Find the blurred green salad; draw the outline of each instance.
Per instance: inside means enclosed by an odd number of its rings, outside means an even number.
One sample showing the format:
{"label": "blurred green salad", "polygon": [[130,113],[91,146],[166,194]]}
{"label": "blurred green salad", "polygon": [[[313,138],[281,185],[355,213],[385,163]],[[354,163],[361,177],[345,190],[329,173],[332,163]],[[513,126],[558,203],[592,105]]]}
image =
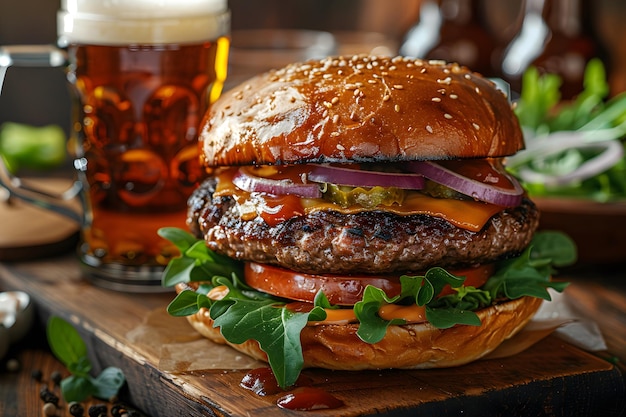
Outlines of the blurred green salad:
{"label": "blurred green salad", "polygon": [[59,167],[66,159],[66,134],[60,126],[53,125],[38,127],[6,121],[0,128],[0,155],[11,173],[16,173],[20,168],[43,170]]}
{"label": "blurred green salad", "polygon": [[605,202],[626,198],[626,159],[625,155],[626,119],[626,91],[607,100],[609,89],[604,66],[600,60],[591,60],[586,67],[583,91],[572,101],[560,102],[560,76],[553,74],[540,74],[536,68],[530,68],[524,75],[521,94],[515,110],[523,129],[527,148],[507,160],[507,168],[520,179],[531,196],[579,197]]}

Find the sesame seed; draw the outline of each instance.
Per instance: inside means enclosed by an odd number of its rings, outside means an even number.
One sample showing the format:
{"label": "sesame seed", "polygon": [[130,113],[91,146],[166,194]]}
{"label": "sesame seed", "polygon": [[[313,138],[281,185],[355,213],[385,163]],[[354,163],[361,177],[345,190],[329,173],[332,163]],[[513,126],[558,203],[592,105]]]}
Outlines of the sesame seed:
{"label": "sesame seed", "polygon": [[437,79],[437,82],[441,84],[451,85],[451,77],[447,77],[443,79]]}
{"label": "sesame seed", "polygon": [[444,117],[447,119],[452,119],[452,116],[450,114],[446,113],[445,112]]}
{"label": "sesame seed", "polygon": [[339,98],[337,97],[333,97],[333,99],[331,101],[332,104],[337,104],[337,103],[339,100]]}
{"label": "sesame seed", "polygon": [[349,117],[350,117],[351,120],[356,121],[357,121],[356,115],[355,111],[352,111]]}
{"label": "sesame seed", "polygon": [[426,69],[424,66],[420,71],[421,74],[426,73]]}
{"label": "sesame seed", "polygon": [[353,95],[356,96],[360,94],[360,90],[358,88],[354,90]]}
{"label": "sesame seed", "polygon": [[453,99],[458,99],[458,95],[456,94],[450,94],[450,98]]}
{"label": "sesame seed", "polygon": [[371,84],[375,84],[378,82],[374,79],[372,79],[367,81],[369,82],[367,83]]}
{"label": "sesame seed", "polygon": [[480,90],[477,86],[475,89],[475,92],[478,94],[480,94]]}
{"label": "sesame seed", "polygon": [[339,114],[335,114],[333,117],[333,123],[337,124],[336,123],[338,122],[339,118]]}
{"label": "sesame seed", "polygon": [[353,90],[357,88],[358,87],[354,84],[346,84],[345,87],[347,90]]}
{"label": "sesame seed", "polygon": [[480,128],[480,126],[476,123],[472,123],[472,127],[473,126],[475,130],[479,130]]}
{"label": "sesame seed", "polygon": [[464,76],[465,79],[469,80],[471,79],[471,75],[468,73],[467,72]]}
{"label": "sesame seed", "polygon": [[429,59],[428,64],[436,66],[442,66],[446,64],[446,62],[442,60],[430,60]]}
{"label": "sesame seed", "polygon": [[437,97],[433,97],[431,100],[434,102],[441,102],[441,98]]}
{"label": "sesame seed", "polygon": [[389,70],[392,71],[396,70],[398,68],[394,65],[393,65],[389,67]]}
{"label": "sesame seed", "polygon": [[[345,150],[345,147],[340,144],[337,144],[336,147],[339,150],[343,150],[341,151]],[[340,134],[337,132],[332,132],[337,134],[334,136],[338,136]],[[332,136],[332,133],[331,134]]]}
{"label": "sesame seed", "polygon": [[433,129],[430,125],[426,125],[426,129],[429,133],[433,133]]}
{"label": "sesame seed", "polygon": [[328,73],[324,74],[323,77],[324,79],[328,79],[332,78],[332,74]]}
{"label": "sesame seed", "polygon": [[397,84],[392,86],[394,87],[393,88],[398,90],[402,90],[404,87],[403,85]]}
{"label": "sesame seed", "polygon": [[[331,137],[335,137],[339,136],[339,133],[337,132],[331,132],[330,135]],[[337,145],[337,148],[342,150],[344,150],[338,147],[341,145]]]}
{"label": "sesame seed", "polygon": [[395,112],[399,113],[400,111],[400,106],[397,104],[395,104],[394,108]]}
{"label": "sesame seed", "polygon": [[325,101],[324,100],[323,104],[326,108],[330,108],[332,107],[332,103]]}
{"label": "sesame seed", "polygon": [[390,96],[389,94],[385,94],[383,97],[383,101],[385,102],[390,100]]}

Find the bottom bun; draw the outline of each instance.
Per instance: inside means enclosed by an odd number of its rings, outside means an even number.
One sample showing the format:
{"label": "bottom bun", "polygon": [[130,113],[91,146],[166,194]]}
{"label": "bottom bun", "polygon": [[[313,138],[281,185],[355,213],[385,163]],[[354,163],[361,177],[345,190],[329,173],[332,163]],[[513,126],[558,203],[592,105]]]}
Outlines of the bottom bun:
{"label": "bottom bun", "polygon": [[[358,324],[306,326],[301,333],[304,367],[314,367],[338,370],[370,370],[391,368],[416,369],[451,367],[465,364],[485,356],[524,327],[541,305],[542,300],[534,297],[524,297],[497,304],[477,312],[482,324],[478,326],[458,325],[448,329],[438,329],[427,323],[389,326],[385,337],[378,343],[370,344],[363,341],[356,335]],[[209,316],[209,311],[203,308],[198,313],[186,317],[193,328],[205,337],[217,343],[230,345],[237,350],[259,360],[267,361],[267,357],[255,340],[249,340],[241,344],[233,344],[226,341],[221,334],[219,328],[213,327],[213,321]]]}

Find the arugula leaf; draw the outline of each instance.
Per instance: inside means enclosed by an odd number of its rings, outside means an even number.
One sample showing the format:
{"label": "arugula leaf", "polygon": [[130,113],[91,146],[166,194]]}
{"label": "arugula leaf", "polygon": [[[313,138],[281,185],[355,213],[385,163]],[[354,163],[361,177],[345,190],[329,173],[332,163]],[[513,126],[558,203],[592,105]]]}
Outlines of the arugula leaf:
{"label": "arugula leaf", "polygon": [[380,289],[369,285],[365,288],[362,300],[358,302],[354,305],[354,312],[360,324],[357,333],[358,337],[362,340],[368,343],[376,343],[383,339],[389,325],[396,324],[403,324],[404,320],[393,320],[389,321],[383,319],[377,314],[383,304],[390,304],[399,300],[401,296],[390,298]]}
{"label": "arugula leaf", "polygon": [[492,298],[496,299],[503,296],[514,300],[523,296],[532,296],[547,300],[551,299],[547,288],[552,288],[560,292],[566,287],[565,283],[552,282],[551,277],[554,271],[551,265],[560,266],[565,266],[573,263],[577,256],[575,243],[565,234],[555,231],[545,231],[536,233],[530,245],[519,257],[507,260],[500,263],[495,274],[488,280],[483,289],[490,292]]}
{"label": "arugula leaf", "polygon": [[[425,306],[426,316],[431,325],[440,328],[447,328],[457,325],[480,325],[480,321],[474,310],[490,305],[494,300],[506,297],[513,298],[529,295],[549,299],[548,287],[562,291],[568,283],[551,282],[552,266],[565,266],[576,259],[576,247],[569,238],[559,232],[539,232],[535,236],[530,246],[520,257],[500,262],[494,276],[480,289],[463,286],[465,278],[456,276],[441,268],[432,268],[422,275],[400,277],[401,291],[398,296],[390,298],[380,289],[370,286],[366,287],[362,300],[355,304],[354,311],[360,323],[357,335],[366,342],[375,343],[383,338],[389,325],[403,324],[403,320],[384,320],[377,314],[382,305],[391,303],[407,305],[415,304]],[[197,291],[182,291],[168,306],[168,313],[178,316],[193,314],[203,307],[208,308],[215,327],[219,327],[224,338],[231,343],[239,344],[251,339],[256,340],[266,355],[279,384],[283,388],[294,384],[303,366],[302,348],[300,344],[300,333],[308,321],[317,321],[326,319],[325,309],[335,308],[321,291],[316,294],[313,310],[307,313],[291,311],[285,308],[285,301],[250,288],[242,279],[241,268],[229,266],[231,274],[204,276],[203,283]],[[180,269],[184,281],[198,280],[194,273],[211,269],[205,269],[205,263],[211,264],[219,261],[205,245],[185,242],[182,257],[194,259],[193,267]],[[226,286],[229,290],[223,299],[212,302],[206,295],[213,287]],[[453,294],[437,297],[447,284],[455,290]]]}
{"label": "arugula leaf", "polygon": [[167,287],[173,286],[182,282],[192,282],[207,281],[207,276],[210,280],[213,276],[220,276],[229,277],[233,274],[239,276],[243,276],[243,271],[242,264],[226,256],[214,252],[207,248],[203,240],[196,239],[192,234],[181,229],[173,228],[160,228],[157,233],[162,237],[171,241],[180,251],[181,255],[172,259],[166,267],[162,276],[162,286]]}
{"label": "arugula leaf", "polygon": [[480,326],[481,322],[478,316],[474,312],[457,308],[435,308],[427,306],[426,313],[427,320],[436,327],[442,329],[450,328],[458,324],[476,326]]}
{"label": "arugula leaf", "polygon": [[262,301],[231,298],[227,298],[215,302],[209,311],[215,327],[220,327],[223,337],[231,343],[239,344],[251,339],[256,340],[267,355],[270,366],[280,386],[285,387],[295,384],[303,365],[302,347],[300,341],[300,334],[312,314],[316,319],[319,311],[314,310],[309,313],[294,312],[281,306],[270,300]]}

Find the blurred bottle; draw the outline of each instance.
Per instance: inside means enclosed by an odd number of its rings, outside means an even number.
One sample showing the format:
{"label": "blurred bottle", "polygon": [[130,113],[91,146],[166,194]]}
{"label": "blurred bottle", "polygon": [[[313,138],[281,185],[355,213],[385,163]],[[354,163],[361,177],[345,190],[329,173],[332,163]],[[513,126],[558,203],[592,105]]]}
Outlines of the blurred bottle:
{"label": "blurred bottle", "polygon": [[600,40],[594,30],[594,13],[593,0],[524,0],[524,18],[520,31],[507,48],[502,59],[502,75],[511,85],[513,91],[520,91],[522,75],[529,66],[535,66],[542,72],[556,73],[562,77],[563,83],[561,87],[562,99],[571,99],[583,89],[583,77],[586,64],[591,58],[598,57],[607,64],[608,57]]}
{"label": "blurred bottle", "polygon": [[493,61],[493,54],[498,48],[499,38],[492,33],[486,20],[484,12],[484,0],[423,0],[421,5],[419,22],[408,31],[400,50],[402,55],[431,59],[438,59],[457,62],[469,68],[486,76],[499,76],[499,65]]}

